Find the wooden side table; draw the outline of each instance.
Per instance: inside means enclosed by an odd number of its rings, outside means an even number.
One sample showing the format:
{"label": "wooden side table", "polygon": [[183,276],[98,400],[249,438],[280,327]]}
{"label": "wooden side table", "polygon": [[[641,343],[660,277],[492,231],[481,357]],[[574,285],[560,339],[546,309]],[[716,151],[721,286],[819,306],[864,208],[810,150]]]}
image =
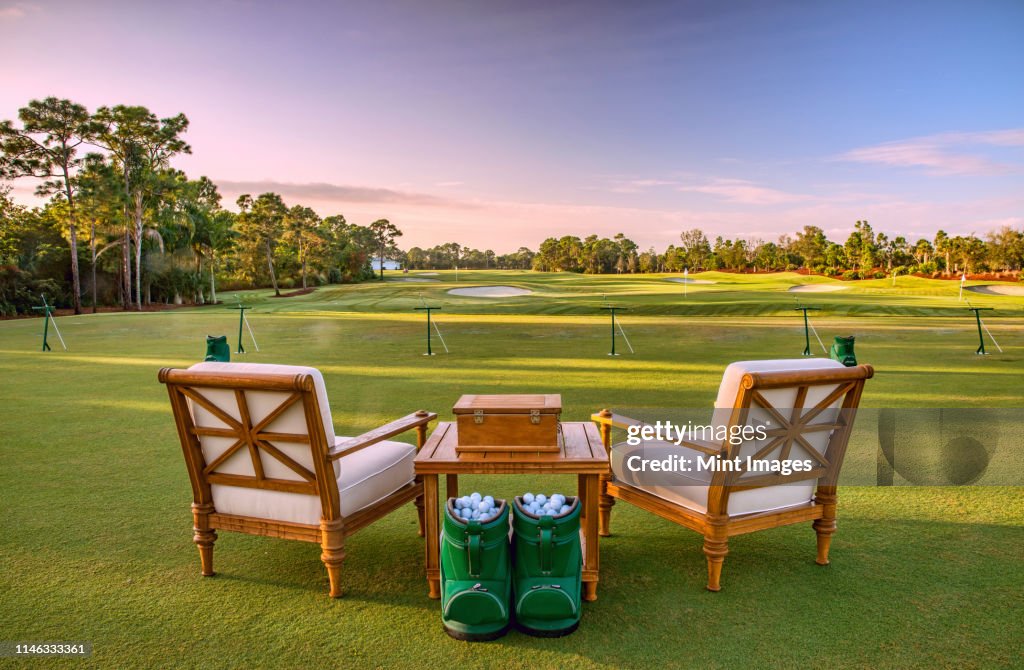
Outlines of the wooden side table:
{"label": "wooden side table", "polygon": [[601,476],[609,473],[608,457],[596,425],[589,422],[565,422],[561,424],[564,441],[562,450],[557,453],[530,453],[526,454],[488,453],[458,455],[455,450],[457,442],[457,427],[454,422],[441,422],[415,457],[415,472],[424,482],[424,531],[426,538],[426,574],[430,598],[440,598],[439,534],[439,475],[446,475],[447,496],[458,496],[458,474],[576,474],[578,478],[578,494],[581,504],[581,536],[583,551],[583,600],[592,601],[597,600],[597,585],[599,577],[598,521],[599,481]]}

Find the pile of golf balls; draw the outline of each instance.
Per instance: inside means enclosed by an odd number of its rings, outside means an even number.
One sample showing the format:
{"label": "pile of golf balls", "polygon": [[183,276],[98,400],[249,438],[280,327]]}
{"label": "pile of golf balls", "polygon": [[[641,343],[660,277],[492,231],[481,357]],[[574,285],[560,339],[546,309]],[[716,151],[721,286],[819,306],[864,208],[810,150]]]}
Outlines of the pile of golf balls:
{"label": "pile of golf balls", "polygon": [[455,513],[458,518],[464,521],[474,520],[483,523],[496,518],[500,509],[500,504],[496,504],[494,499],[491,495],[483,496],[476,491],[467,496],[463,496],[454,500]]}
{"label": "pile of golf balls", "polygon": [[567,504],[566,496],[559,493],[555,493],[550,496],[543,494],[535,494],[528,492],[521,495],[522,506],[526,511],[536,516],[547,516],[558,517],[564,515],[570,511],[571,506]]}

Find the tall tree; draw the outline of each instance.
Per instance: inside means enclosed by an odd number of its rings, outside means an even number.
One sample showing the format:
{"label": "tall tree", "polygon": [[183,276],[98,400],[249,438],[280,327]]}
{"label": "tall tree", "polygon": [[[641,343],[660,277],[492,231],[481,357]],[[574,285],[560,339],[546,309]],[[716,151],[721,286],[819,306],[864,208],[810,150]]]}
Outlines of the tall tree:
{"label": "tall tree", "polygon": [[805,267],[811,268],[824,262],[825,251],[828,247],[829,243],[823,230],[817,226],[805,225],[803,231],[796,233],[796,238],[793,244],[793,250],[803,258]]}
{"label": "tall tree", "polygon": [[384,265],[385,257],[395,251],[394,240],[402,236],[402,232],[393,224],[388,219],[380,219],[370,224],[369,228],[373,235],[379,255],[380,276],[380,280],[384,280]]}
{"label": "tall tree", "polygon": [[311,239],[320,223],[320,218],[312,208],[296,205],[288,210],[284,224],[290,239],[297,245],[298,259],[301,269],[301,280],[303,289],[307,289],[307,265],[308,249]]}
{"label": "tall tree", "polygon": [[122,174],[126,198],[125,215],[134,245],[135,257],[135,292],[137,309],[142,310],[141,276],[142,264],[142,243],[144,231],[144,216],[148,199],[160,192],[165,185],[163,181],[171,158],[178,153],[191,153],[191,148],[180,136],[187,130],[189,122],[184,114],[161,119],[144,107],[119,105],[112,108],[102,107],[97,110],[94,120],[103,125],[96,138],[97,145],[109,151]]}
{"label": "tall tree", "polygon": [[948,273],[951,269],[950,257],[952,250],[949,235],[941,229],[936,232],[934,240],[934,249],[935,253],[941,255],[944,259],[945,264],[944,269]]}
{"label": "tall tree", "polygon": [[101,154],[91,153],[85,157],[84,163],[76,178],[78,189],[78,198],[83,220],[89,222],[89,236],[92,303],[92,311],[96,314],[98,298],[97,266],[99,257],[108,247],[100,249],[98,245],[98,235],[108,222],[112,222],[117,214],[116,210],[123,197],[114,167]]}
{"label": "tall tree", "polygon": [[264,251],[275,295],[281,295],[277,280],[274,261],[274,251],[284,228],[284,220],[288,210],[280,195],[273,193],[263,193],[254,200],[248,193],[240,196],[237,201],[238,206],[241,211],[237,219],[240,234],[260,246]]}
{"label": "tall tree", "polygon": [[681,244],[680,248],[684,267],[694,270],[703,268],[707,259],[711,253],[711,248],[708,240],[703,231],[699,229],[690,229],[692,230],[683,231],[680,235]]}
{"label": "tall tree", "polygon": [[81,292],[78,255],[74,176],[82,160],[77,154],[77,149],[95,130],[87,108],[70,100],[48,97],[43,100],[33,100],[17,112],[23,127],[17,129],[11,121],[0,121],[0,176],[9,178],[32,177],[44,180],[36,190],[39,195],[60,195],[67,201],[72,289],[72,300],[75,314],[81,314]]}

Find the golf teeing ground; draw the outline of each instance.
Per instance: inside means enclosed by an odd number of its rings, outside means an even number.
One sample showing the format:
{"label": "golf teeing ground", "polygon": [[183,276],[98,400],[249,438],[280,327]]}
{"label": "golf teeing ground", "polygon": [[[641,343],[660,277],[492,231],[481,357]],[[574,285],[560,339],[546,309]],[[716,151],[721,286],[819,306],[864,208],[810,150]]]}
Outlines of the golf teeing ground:
{"label": "golf teeing ground", "polygon": [[[165,390],[156,380],[157,369],[201,361],[207,335],[228,335],[234,353],[238,314],[223,307],[242,301],[259,346],[232,360],[312,365],[324,372],[337,434],[352,435],[423,407],[445,416],[462,393],[562,393],[565,420],[583,420],[602,406],[711,407],[725,366],[739,359],[800,357],[805,340],[797,305],[820,307],[810,317],[827,346],[834,335],[855,335],[858,359],[877,368],[861,403],[867,407],[1022,407],[1024,298],[992,292],[959,293],[959,282],[905,277],[846,283],[794,274],[766,275],[691,274],[699,283],[673,283],[674,275],[602,276],[486,271],[440,271],[428,282],[383,282],[321,287],[309,295],[277,299],[265,290],[223,294],[226,304],[166,311],[56,317],[69,350],[39,351],[42,319],[0,321],[0,482],[4,502],[0,538],[0,629],[8,640],[87,640],[93,642],[92,666],[334,667],[503,667],[987,667],[1019,664],[1022,651],[1021,576],[1024,572],[1024,489],[1017,487],[842,487],[830,567],[814,565],[814,532],[804,524],[739,537],[730,543],[725,590],[706,593],[701,537],[623,503],[614,507],[612,537],[602,539],[600,600],[585,605],[579,631],[557,641],[512,634],[493,644],[466,645],[443,635],[438,603],[427,598],[415,511],[411,505],[362,531],[347,543],[342,599],[326,598],[326,577],[316,546],[222,532],[217,544],[217,578],[201,579],[191,528],[191,494]],[[467,477],[461,488],[509,496],[525,490],[573,490],[568,478]],[[425,358],[423,303],[443,307],[433,315],[450,352]],[[635,350],[610,359],[607,305],[628,308],[616,316]],[[969,306],[995,308],[982,317],[1003,351],[979,357],[977,327]],[[528,295],[460,296],[450,290],[486,286],[519,287]],[[841,291],[789,291],[793,286],[842,285]]]}

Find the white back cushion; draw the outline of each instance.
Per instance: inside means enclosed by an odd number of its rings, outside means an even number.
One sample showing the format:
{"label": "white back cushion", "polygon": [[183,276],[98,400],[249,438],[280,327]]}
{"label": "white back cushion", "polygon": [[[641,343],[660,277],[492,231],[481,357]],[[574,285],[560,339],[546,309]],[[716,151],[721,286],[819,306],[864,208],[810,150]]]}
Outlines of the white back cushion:
{"label": "white back cushion", "polygon": [[[785,359],[763,360],[734,362],[728,366],[724,372],[715,404],[716,408],[732,408],[736,400],[743,376],[748,373],[761,372],[806,371],[841,368],[845,367],[842,363],[830,359],[818,358],[802,358],[800,359]],[[829,391],[818,396],[818,401],[822,399],[836,387],[832,386]],[[777,407],[792,406],[792,400],[787,406],[772,402]],[[809,394],[807,404],[814,405]],[[791,395],[795,399],[796,392],[794,388]]]}
{"label": "white back cushion", "polygon": [[[725,369],[716,402],[715,424],[726,424],[740,389],[740,383],[747,373],[827,370],[845,368],[842,363],[830,359],[802,358],[735,362]],[[816,478],[801,482],[730,493],[728,511],[730,515],[762,511],[807,502],[812,498],[817,482]],[[788,421],[792,421],[798,393],[799,385],[788,387],[760,390],[760,395]],[[824,384],[809,387],[797,417],[803,417],[838,388],[840,384]],[[746,425],[754,426],[767,424],[767,428],[779,428],[779,421],[767,410],[752,402]],[[824,430],[803,433],[802,438],[820,455],[825,454],[832,432]],[[744,463],[748,456],[754,456],[776,438],[770,437],[764,440],[746,440],[735,453]],[[844,397],[840,395],[823,411],[810,421],[810,425],[835,422]],[[819,464],[800,442],[793,442],[787,460],[810,460],[816,468]],[[782,454],[783,442],[761,458],[768,461],[778,460]],[[741,476],[740,480],[759,476],[765,473],[749,472]]]}
{"label": "white back cushion", "polygon": [[[270,493],[281,502],[291,499],[291,504],[282,504],[282,509],[293,507],[319,510],[320,503],[317,496],[286,492],[266,491],[219,485],[212,485],[214,505],[220,512],[289,521],[299,521],[294,515],[266,515],[267,510],[259,501]],[[250,363],[203,362],[192,366],[191,371],[239,374],[271,374],[288,375],[307,374],[312,375],[328,446],[336,442],[323,376],[313,367]],[[244,394],[252,426],[258,424],[289,397],[290,393],[246,390]],[[302,435],[308,434],[302,401],[293,404],[265,427],[264,431]],[[197,392],[223,412],[237,421],[242,421],[234,390],[228,389],[196,388]],[[264,474],[268,478],[302,482],[308,480],[264,450],[260,450],[260,459]],[[271,445],[310,472],[315,474],[311,446],[303,443],[268,441]],[[244,445],[216,469],[217,473],[254,476],[255,472],[249,450]],[[234,438],[203,435],[199,439],[205,462],[212,463],[235,442]],[[231,428],[210,411],[189,399],[189,406],[196,426],[208,428]],[[230,505],[226,497],[228,491],[246,491],[241,496],[232,496]],[[340,474],[340,464],[334,461],[334,478]],[[309,514],[301,514],[302,522],[309,522]],[[319,511],[312,522],[319,522]]]}

